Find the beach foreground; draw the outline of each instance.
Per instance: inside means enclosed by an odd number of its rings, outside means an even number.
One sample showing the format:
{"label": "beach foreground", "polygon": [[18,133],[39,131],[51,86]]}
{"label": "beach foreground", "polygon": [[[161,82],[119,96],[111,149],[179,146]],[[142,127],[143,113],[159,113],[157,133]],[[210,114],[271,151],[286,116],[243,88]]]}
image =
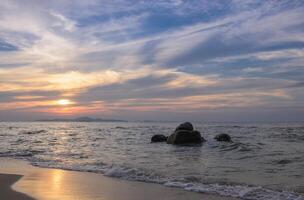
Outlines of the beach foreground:
{"label": "beach foreground", "polygon": [[[233,198],[229,198],[185,191],[180,189],[166,187],[161,185],[128,181],[106,177],[100,174],[85,172],[78,172],[56,169],[50,169],[34,167],[28,164],[24,161],[7,158],[0,158],[0,176],[1,180],[0,191],[0,199],[7,200],[13,199],[30,200],[32,197],[38,200],[94,200],[115,200],[130,199],[134,200],[151,199],[163,199],[170,200],[189,199],[194,200],[198,199],[219,200],[233,200]],[[9,186],[13,184],[12,191]],[[13,183],[20,178],[20,180],[14,184]]]}

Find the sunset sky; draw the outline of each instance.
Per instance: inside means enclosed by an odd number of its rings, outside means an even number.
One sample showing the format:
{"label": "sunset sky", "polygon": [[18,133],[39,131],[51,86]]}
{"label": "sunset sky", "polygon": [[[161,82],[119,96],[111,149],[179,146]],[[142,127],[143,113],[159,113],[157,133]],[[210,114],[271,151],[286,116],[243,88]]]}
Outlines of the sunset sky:
{"label": "sunset sky", "polygon": [[132,120],[185,120],[208,121],[304,121],[304,0],[298,0],[196,0],[192,1],[174,0],[137,1],[129,0],[48,0],[0,0],[0,120],[31,120],[45,118],[86,116]]}

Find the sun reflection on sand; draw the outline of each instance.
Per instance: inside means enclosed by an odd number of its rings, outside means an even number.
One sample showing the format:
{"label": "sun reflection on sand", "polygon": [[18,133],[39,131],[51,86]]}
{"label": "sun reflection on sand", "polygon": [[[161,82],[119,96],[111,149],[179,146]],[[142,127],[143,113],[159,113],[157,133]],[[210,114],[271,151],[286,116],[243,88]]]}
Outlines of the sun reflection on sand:
{"label": "sun reflection on sand", "polygon": [[[35,173],[31,173],[23,179],[23,181],[19,183],[15,188],[24,192],[32,194],[36,199],[51,200],[73,200],[77,199],[77,198],[84,199],[80,197],[82,195],[76,195],[77,188],[74,188],[74,185],[69,181],[71,181],[69,177],[65,171],[61,170],[50,169],[46,170],[42,169],[38,169]],[[70,191],[75,191],[73,192]]]}
{"label": "sun reflection on sand", "polygon": [[100,189],[100,184],[92,185],[92,182],[99,181],[98,179],[92,179],[92,176],[96,177],[96,175],[90,174],[75,173],[63,170],[51,169],[35,168],[35,171],[31,172],[24,177],[22,181],[18,182],[15,187],[16,190],[32,195],[35,199],[50,200],[86,200],[97,199],[102,200],[105,198],[95,195],[98,194]]}
{"label": "sun reflection on sand", "polygon": [[53,172],[52,170],[51,179],[52,180],[51,183],[52,183],[51,186],[52,190],[56,193],[61,193],[60,191],[62,188],[62,179],[64,175],[64,173],[60,170],[54,170]]}

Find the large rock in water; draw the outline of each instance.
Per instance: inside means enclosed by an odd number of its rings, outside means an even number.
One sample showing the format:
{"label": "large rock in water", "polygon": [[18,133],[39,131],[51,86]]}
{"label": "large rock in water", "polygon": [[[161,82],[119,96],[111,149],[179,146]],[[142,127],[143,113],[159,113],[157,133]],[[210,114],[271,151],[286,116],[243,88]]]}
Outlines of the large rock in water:
{"label": "large rock in water", "polygon": [[218,140],[216,141],[220,141],[231,142],[232,141],[230,135],[226,134],[220,134],[216,135],[214,139]]}
{"label": "large rock in water", "polygon": [[191,123],[187,122],[184,122],[186,123],[181,124],[176,128],[175,132],[168,137],[167,142],[169,144],[199,144],[203,142],[204,140],[204,138],[203,140],[199,131],[193,130],[193,127]]}
{"label": "large rock in water", "polygon": [[160,134],[157,134],[153,136],[152,135],[151,142],[163,142],[167,141],[167,138],[169,138],[164,135]]}

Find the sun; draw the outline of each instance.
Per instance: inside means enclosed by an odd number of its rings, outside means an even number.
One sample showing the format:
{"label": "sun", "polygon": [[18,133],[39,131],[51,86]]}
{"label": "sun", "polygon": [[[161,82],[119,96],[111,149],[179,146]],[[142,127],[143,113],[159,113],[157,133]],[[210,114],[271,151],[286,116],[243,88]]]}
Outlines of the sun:
{"label": "sun", "polygon": [[72,104],[72,102],[70,100],[66,99],[61,99],[57,101],[58,106],[59,105],[63,105],[61,106]]}

